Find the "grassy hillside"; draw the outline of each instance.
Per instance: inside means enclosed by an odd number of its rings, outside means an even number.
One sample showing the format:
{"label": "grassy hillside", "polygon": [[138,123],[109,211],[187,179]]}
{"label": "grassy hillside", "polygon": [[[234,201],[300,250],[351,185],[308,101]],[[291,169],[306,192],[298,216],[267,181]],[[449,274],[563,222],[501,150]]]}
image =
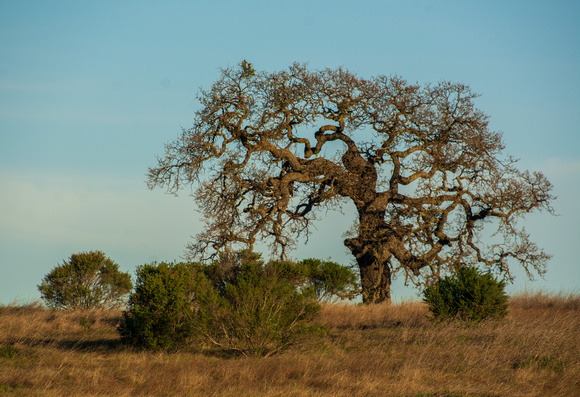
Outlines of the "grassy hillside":
{"label": "grassy hillside", "polygon": [[98,395],[174,396],[203,395],[230,396],[490,396],[580,396],[580,295],[552,296],[537,294],[510,298],[510,313],[506,319],[468,326],[455,323],[435,324],[426,320],[427,308],[423,303],[413,302],[384,306],[328,305],[324,307],[319,321],[327,326],[327,333],[292,350],[266,359],[228,357],[216,351],[189,350],[171,353],[140,352],[120,345],[116,327],[122,314],[118,311],[91,313],[50,311],[36,305],[0,307],[0,394],[29,396]]}

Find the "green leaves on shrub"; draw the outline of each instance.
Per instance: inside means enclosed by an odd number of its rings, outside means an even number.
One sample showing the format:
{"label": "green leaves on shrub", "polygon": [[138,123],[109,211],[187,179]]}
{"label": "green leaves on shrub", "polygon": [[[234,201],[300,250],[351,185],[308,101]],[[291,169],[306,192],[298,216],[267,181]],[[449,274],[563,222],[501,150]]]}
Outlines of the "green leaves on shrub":
{"label": "green leaves on shrub", "polygon": [[306,259],[301,262],[306,269],[307,283],[313,287],[318,301],[332,302],[341,299],[353,299],[360,291],[357,274],[352,268],[341,265],[335,262],[325,261],[317,259]]}
{"label": "green leaves on shrub", "polygon": [[230,276],[225,283],[220,284],[221,288],[214,289],[214,293],[200,296],[199,312],[200,316],[199,331],[207,342],[224,350],[241,354],[265,357],[287,348],[306,335],[310,335],[318,329],[312,322],[320,308],[311,289],[300,290],[279,272],[280,262],[264,264],[255,257],[251,257],[238,263],[227,262],[214,263],[213,267],[227,266]]}
{"label": "green leaves on shrub", "polygon": [[[312,289],[319,302],[332,302],[342,299],[354,299],[360,292],[357,273],[353,268],[341,265],[335,262],[312,259],[306,259],[298,262],[288,261],[271,261],[266,265],[275,273],[277,278],[293,285],[301,289]],[[263,264],[260,254],[248,251],[224,253],[219,260],[206,267],[205,272],[221,292],[225,284],[236,277],[241,268],[241,264]]]}
{"label": "green leaves on shrub", "polygon": [[57,309],[108,309],[117,308],[123,305],[122,297],[129,293],[132,287],[130,275],[119,270],[119,265],[115,263],[101,251],[92,251],[73,254],[68,261],[54,268],[43,278],[42,282],[38,287],[42,298],[49,307]]}
{"label": "green leaves on shrub", "polygon": [[456,268],[455,274],[441,279],[431,286],[424,289],[423,294],[423,301],[427,303],[435,320],[457,318],[462,320],[479,321],[489,318],[501,318],[507,316],[507,295],[504,291],[505,285],[504,281],[497,281],[490,273],[481,273],[476,267],[465,266]]}
{"label": "green leaves on shrub", "polygon": [[267,356],[287,348],[298,341],[303,336],[311,334],[318,328],[312,322],[320,308],[312,288],[302,288],[290,281],[299,276],[298,267],[278,262],[263,263],[258,254],[244,251],[223,256],[217,261],[208,265],[189,263],[163,263],[140,266],[137,270],[136,290],[129,298],[129,310],[124,313],[119,332],[124,343],[151,349],[162,349],[175,348],[191,343],[217,347],[225,351],[246,355]]}
{"label": "green leaves on shrub", "polygon": [[129,297],[129,310],[123,313],[123,320],[118,329],[123,343],[150,349],[165,349],[176,348],[186,344],[194,334],[197,321],[197,291],[201,289],[209,290],[209,285],[199,265],[191,263],[169,263],[163,262],[139,266],[136,272],[137,276],[135,290]]}

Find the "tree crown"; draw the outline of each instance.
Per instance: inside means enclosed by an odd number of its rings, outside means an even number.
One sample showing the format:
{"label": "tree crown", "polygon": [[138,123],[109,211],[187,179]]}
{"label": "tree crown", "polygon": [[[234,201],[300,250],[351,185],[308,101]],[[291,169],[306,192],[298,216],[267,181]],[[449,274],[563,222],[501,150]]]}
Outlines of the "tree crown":
{"label": "tree crown", "polygon": [[[357,258],[361,272],[372,263],[387,263],[390,271],[403,270],[413,281],[426,270],[437,277],[442,270],[451,270],[460,263],[481,263],[511,276],[507,262],[510,257],[519,261],[529,273],[532,269],[542,274],[549,256],[531,242],[525,230],[517,227],[517,220],[532,210],[552,210],[551,183],[540,173],[517,170],[514,159],[502,154],[504,147],[500,134],[488,129],[488,117],[474,106],[475,95],[466,84],[446,82],[425,85],[411,84],[397,76],[358,77],[344,69],[309,70],[306,65],[294,64],[286,70],[270,73],[256,70],[245,61],[236,68],[222,69],[220,77],[209,90],[201,90],[199,97],[201,105],[192,128],[183,131],[179,138],[166,146],[166,153],[148,173],[148,187],[162,186],[175,195],[184,184],[196,184],[195,198],[207,224],[205,230],[190,247],[192,253],[203,257],[240,244],[251,249],[258,240],[269,240],[283,258],[299,237],[308,234],[321,209],[337,209],[349,202],[356,207],[358,220],[345,244]],[[493,223],[502,241],[487,245],[481,244],[481,233],[485,223]]]}

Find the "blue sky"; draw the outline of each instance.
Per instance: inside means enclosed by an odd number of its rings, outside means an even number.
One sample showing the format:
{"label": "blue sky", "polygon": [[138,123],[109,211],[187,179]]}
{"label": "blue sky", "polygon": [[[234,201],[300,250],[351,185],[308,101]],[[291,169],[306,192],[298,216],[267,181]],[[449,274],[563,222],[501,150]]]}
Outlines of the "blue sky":
{"label": "blue sky", "polygon": [[[532,214],[525,224],[536,242],[554,256],[545,279],[529,283],[521,272],[511,290],[577,291],[580,284],[580,219],[577,209],[580,183],[580,3],[576,1],[315,1],[102,1],[0,1],[0,303],[38,299],[37,285],[48,271],[75,252],[101,249],[126,271],[154,260],[174,260],[183,255],[185,245],[201,226],[188,190],[178,198],[145,188],[145,174],[166,143],[177,137],[182,127],[190,127],[197,104],[194,96],[200,87],[208,88],[217,77],[220,69],[247,59],[258,69],[280,70],[296,62],[308,62],[313,69],[342,66],[363,77],[396,74],[410,81],[424,83],[446,80],[463,82],[482,95],[475,104],[491,117],[491,129],[503,132],[507,152],[521,159],[520,168],[543,171],[555,186],[557,218],[546,214]],[[307,245],[300,245],[293,256],[329,258],[347,264],[353,261],[342,244],[343,235],[354,216],[348,213],[343,217],[334,213],[321,222]],[[416,297],[416,290],[403,288],[403,280],[394,281],[393,298]]]}

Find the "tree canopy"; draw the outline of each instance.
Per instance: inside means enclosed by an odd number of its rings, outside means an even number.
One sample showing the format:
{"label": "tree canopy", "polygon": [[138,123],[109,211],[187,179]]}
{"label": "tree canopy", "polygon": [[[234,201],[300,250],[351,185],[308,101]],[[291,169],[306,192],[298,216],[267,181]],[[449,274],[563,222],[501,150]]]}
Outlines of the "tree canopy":
{"label": "tree canopy", "polygon": [[[363,300],[367,302],[389,301],[392,276],[401,272],[415,284],[451,271],[460,264],[479,264],[512,278],[509,266],[512,260],[519,262],[529,274],[543,273],[549,257],[516,222],[526,214],[536,210],[552,211],[551,183],[541,173],[518,170],[515,159],[504,154],[501,134],[488,129],[488,117],[474,106],[475,93],[465,84],[444,81],[436,84],[411,84],[397,76],[359,77],[344,69],[310,70],[307,65],[297,64],[278,72],[256,71],[250,63],[244,61],[236,67],[222,69],[220,77],[209,90],[201,90],[198,97],[201,104],[191,128],[183,130],[180,137],[166,146],[166,152],[148,172],[148,187],[163,187],[175,194],[185,185],[195,186],[194,196],[206,222],[204,230],[189,247],[191,253],[206,259],[223,249],[241,245],[251,250],[257,241],[269,241],[280,256],[285,257],[301,236],[307,235],[322,209],[339,209],[350,203],[357,210],[358,220],[343,243],[354,255],[360,270]],[[499,238],[483,241],[484,225],[493,227]]]}

